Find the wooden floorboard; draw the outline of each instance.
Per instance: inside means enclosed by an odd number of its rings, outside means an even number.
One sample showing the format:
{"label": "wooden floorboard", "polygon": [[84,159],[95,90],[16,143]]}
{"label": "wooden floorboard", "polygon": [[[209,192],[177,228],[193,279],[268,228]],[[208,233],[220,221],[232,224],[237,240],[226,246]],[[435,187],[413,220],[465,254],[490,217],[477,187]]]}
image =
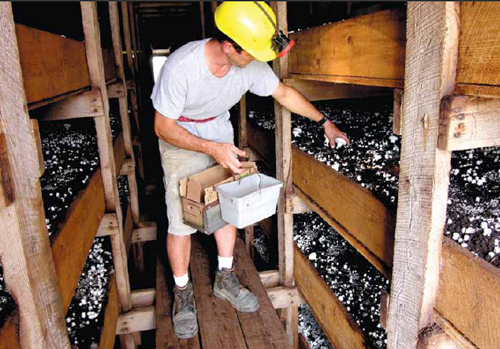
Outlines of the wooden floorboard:
{"label": "wooden floorboard", "polygon": [[172,308],[172,301],[171,289],[172,285],[167,285],[167,277],[171,278],[171,274],[169,267],[165,268],[164,263],[165,256],[161,256],[159,255],[157,259],[156,292],[157,329],[156,332],[156,349],[200,349],[200,344],[198,336],[188,339],[181,340],[176,337],[173,327],[171,314]]}
{"label": "wooden floorboard", "polygon": [[246,252],[244,243],[241,239],[237,239],[235,257],[237,275],[241,283],[259,297],[260,305],[259,310],[253,313],[242,313],[234,310],[230,304],[213,296],[212,290],[217,264],[217,256],[214,239],[198,233],[193,239],[191,263],[191,274],[194,286],[198,312],[199,330],[203,349],[236,348],[262,349],[267,348],[287,348],[286,334],[261,282],[260,278],[250,258]]}

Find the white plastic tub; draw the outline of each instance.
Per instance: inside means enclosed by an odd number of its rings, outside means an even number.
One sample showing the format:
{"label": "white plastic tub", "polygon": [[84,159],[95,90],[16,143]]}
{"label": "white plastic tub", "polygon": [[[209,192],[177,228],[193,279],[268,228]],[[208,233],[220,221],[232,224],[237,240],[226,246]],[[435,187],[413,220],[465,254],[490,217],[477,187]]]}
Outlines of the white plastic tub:
{"label": "white plastic tub", "polygon": [[258,173],[243,178],[237,181],[219,185],[214,189],[219,193],[219,197],[222,219],[240,229],[260,221],[276,213],[277,204],[281,188],[284,183],[272,177]]}

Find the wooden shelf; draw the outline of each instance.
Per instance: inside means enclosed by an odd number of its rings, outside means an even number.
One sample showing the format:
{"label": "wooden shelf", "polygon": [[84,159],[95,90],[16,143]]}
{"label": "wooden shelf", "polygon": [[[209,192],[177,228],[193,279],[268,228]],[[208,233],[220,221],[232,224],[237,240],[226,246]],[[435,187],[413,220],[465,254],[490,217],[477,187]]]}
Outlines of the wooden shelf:
{"label": "wooden shelf", "polygon": [[[59,288],[61,293],[64,314],[66,313],[74,293],[84,265],[100,224],[105,212],[105,199],[101,171],[99,168],[91,177],[87,187],[79,193],[66,214],[67,218],[55,236],[52,243],[52,250]],[[123,149],[123,137],[121,133],[116,139],[114,143],[115,158],[117,162],[120,158],[122,163],[125,158],[125,153]],[[117,154],[124,154],[119,158]]]}
{"label": "wooden shelf", "polygon": [[[29,104],[49,99],[75,91],[90,87],[89,73],[85,50],[85,43],[16,23],[16,32],[27,100]],[[113,50],[103,48],[103,56],[106,81],[116,78],[115,63]]]}
{"label": "wooden shelf", "polygon": [[101,335],[99,345],[99,349],[112,349],[114,346],[116,335],[117,323],[120,312],[120,307],[118,298],[118,294],[116,282],[116,275],[112,274],[110,281],[110,287],[108,295],[107,305],[105,310],[105,314],[103,326],[101,331]]}
{"label": "wooden shelf", "polygon": [[18,331],[16,324],[19,316],[16,310],[10,317],[3,325],[0,329],[0,349],[21,349],[17,331]]}

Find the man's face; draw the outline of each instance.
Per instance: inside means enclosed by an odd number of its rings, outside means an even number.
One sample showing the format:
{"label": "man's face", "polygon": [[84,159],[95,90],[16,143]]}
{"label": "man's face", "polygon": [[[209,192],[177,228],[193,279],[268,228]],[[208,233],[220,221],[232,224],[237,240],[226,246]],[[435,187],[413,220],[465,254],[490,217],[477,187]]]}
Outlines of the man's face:
{"label": "man's face", "polygon": [[240,68],[244,68],[253,61],[255,60],[253,56],[252,56],[244,50],[243,50],[239,53],[237,52],[235,48],[231,45],[231,49],[227,52],[228,59],[230,63]]}

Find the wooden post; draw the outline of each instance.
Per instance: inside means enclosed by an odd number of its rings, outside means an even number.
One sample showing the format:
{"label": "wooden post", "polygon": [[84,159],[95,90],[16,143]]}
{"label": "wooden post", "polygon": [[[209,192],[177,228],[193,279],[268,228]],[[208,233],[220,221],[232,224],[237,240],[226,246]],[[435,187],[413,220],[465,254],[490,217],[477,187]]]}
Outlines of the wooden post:
{"label": "wooden post", "polygon": [[198,3],[200,4],[200,8],[201,24],[202,38],[205,39],[206,37],[205,19],[204,3],[205,2],[201,1]]}
{"label": "wooden post", "polygon": [[[120,114],[123,134],[125,142],[125,149],[128,158],[134,159],[134,153],[132,145],[130,121],[128,113],[128,104],[126,82],[123,63],[121,38],[119,22],[118,7],[116,2],[109,2],[110,21],[111,25],[114,51],[118,77],[121,81],[125,92],[125,96],[119,98]],[[138,192],[135,170],[127,174],[130,202],[133,219],[135,226],[138,226],[140,219]],[[143,243],[133,244],[134,258],[135,264],[141,273],[144,271],[143,248]]]}
{"label": "wooden post", "polygon": [[124,237],[123,222],[123,216],[119,200],[114,156],[109,117],[109,103],[104,74],[102,51],[101,46],[99,24],[97,14],[97,6],[95,2],[81,2],[82,15],[89,73],[92,88],[96,88],[101,90],[104,107],[104,116],[95,119],[100,159],[101,170],[105,194],[106,208],[108,212],[116,212],[120,234],[111,236],[115,270],[116,274],[119,297],[122,310],[129,310],[131,307],[130,285],[127,262],[127,256]]}
{"label": "wooden post", "polygon": [[416,348],[420,331],[433,323],[433,310],[438,289],[443,233],[445,223],[449,178],[451,152],[437,149],[441,100],[454,91],[457,58],[458,54],[459,16],[459,2],[409,2],[408,6],[405,84],[401,130],[402,134],[401,166],[391,294],[388,323],[388,349]]}
{"label": "wooden post", "polygon": [[[277,179],[281,180],[284,184],[282,194],[279,199],[278,206],[278,214],[277,218],[278,224],[279,271],[280,279],[280,285],[285,286],[294,286],[293,235],[293,214],[286,212],[286,208],[287,196],[293,192],[292,173],[291,128],[291,113],[275,101],[276,147],[276,171]],[[286,313],[286,331],[290,342],[293,348],[298,348],[298,306],[292,306],[285,309]],[[287,24],[287,6],[286,2],[272,2],[271,6],[276,15],[279,28],[286,34],[288,33]],[[273,63],[273,68],[280,79],[287,78],[289,74],[288,67],[288,54],[283,57],[276,59]]]}
{"label": "wooden post", "polygon": [[0,222],[2,222],[2,232],[0,236],[0,254],[4,268],[5,281],[19,308],[20,320],[19,336],[22,348],[70,348],[59,289],[46,225],[39,178],[40,170],[37,151],[28,112],[26,98],[11,4],[6,2],[0,4],[0,82],[0,95],[2,99],[0,106],[0,189],[0,193],[7,196],[8,200],[0,200]]}

